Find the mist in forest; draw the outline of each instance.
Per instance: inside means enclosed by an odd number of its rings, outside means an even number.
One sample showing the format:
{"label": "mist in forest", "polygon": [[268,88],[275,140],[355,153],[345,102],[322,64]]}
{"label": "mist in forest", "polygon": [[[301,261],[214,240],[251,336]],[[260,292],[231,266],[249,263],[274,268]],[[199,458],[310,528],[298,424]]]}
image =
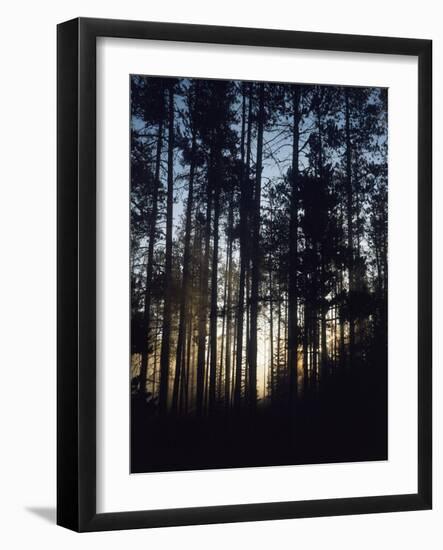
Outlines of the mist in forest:
{"label": "mist in forest", "polygon": [[158,77],[134,75],[130,76],[131,355],[131,472],[136,472],[387,459],[388,126],[386,88],[375,88]]}

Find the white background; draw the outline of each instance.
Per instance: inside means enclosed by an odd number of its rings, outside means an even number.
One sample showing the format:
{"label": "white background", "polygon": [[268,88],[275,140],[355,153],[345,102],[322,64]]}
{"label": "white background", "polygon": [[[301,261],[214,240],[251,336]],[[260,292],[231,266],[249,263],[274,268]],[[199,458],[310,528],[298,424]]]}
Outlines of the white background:
{"label": "white background", "polygon": [[[442,277],[441,222],[443,161],[437,153],[442,150],[443,38],[441,2],[426,0],[389,3],[384,0],[364,2],[318,0],[314,2],[274,1],[265,3],[228,0],[220,3],[172,0],[166,2],[100,1],[69,0],[63,3],[37,2],[15,2],[2,11],[0,111],[1,153],[0,243],[3,261],[0,271],[1,340],[0,427],[2,450],[0,457],[0,542],[7,548],[43,547],[48,548],[96,548],[99,543],[110,549],[133,545],[190,548],[250,547],[259,549],[286,545],[319,548],[325,545],[339,549],[389,547],[438,549],[441,545],[443,517],[443,492],[438,468],[442,463],[442,407],[435,398],[435,498],[434,511],[198,527],[77,535],[54,526],[55,482],[55,29],[56,23],[79,15],[88,16],[280,28],[302,30],[432,38],[434,42],[434,141],[435,282]],[[441,360],[442,300],[441,291],[435,288],[434,347],[435,395],[441,395],[443,378],[437,369]]]}
{"label": "white background", "polygon": [[[100,255],[98,266],[98,393],[98,461],[97,508],[99,512],[265,502],[413,493],[417,492],[417,322],[416,300],[417,290],[417,179],[417,57],[295,51],[282,49],[186,44],[167,42],[113,39],[99,39],[97,48],[98,146],[97,178],[98,248]],[[129,231],[128,116],[129,74],[179,75],[246,79],[293,80],[315,83],[383,86],[388,88],[389,146],[389,243],[388,433],[389,460],[358,463],[216,470],[129,475],[129,397],[126,365],[130,354],[128,297]]]}

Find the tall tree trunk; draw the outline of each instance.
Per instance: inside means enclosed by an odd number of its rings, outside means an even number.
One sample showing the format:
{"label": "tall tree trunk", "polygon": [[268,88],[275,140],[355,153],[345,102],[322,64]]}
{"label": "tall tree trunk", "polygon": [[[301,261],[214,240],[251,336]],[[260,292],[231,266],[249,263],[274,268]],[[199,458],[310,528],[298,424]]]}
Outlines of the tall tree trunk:
{"label": "tall tree trunk", "polygon": [[226,353],[225,376],[225,405],[229,408],[231,370],[231,348],[232,326],[232,264],[233,242],[233,200],[232,193],[231,191],[228,218],[228,258],[227,281],[227,293],[226,326]]}
{"label": "tall tree trunk", "polygon": [[[320,355],[320,366],[321,374],[325,374],[328,362],[327,343],[327,336],[326,332],[327,328],[326,320],[327,310],[328,309],[326,297],[326,281],[325,250],[324,241],[328,236],[324,234],[319,242],[320,272],[319,276],[320,280],[319,294],[320,300],[320,306],[319,310],[320,318],[320,344],[321,348]],[[323,154],[323,129],[321,107],[321,102],[319,102],[317,112],[318,142],[319,146],[318,151],[318,170],[319,184],[323,187],[322,192],[327,194],[327,181],[325,180]],[[326,228],[327,224],[325,224],[325,232],[326,234]],[[323,216],[330,214],[323,213]]]}
{"label": "tall tree trunk", "polygon": [[314,386],[316,387],[319,381],[318,350],[319,346],[318,335],[318,320],[317,311],[315,311],[313,318],[313,333],[312,338],[313,360]]}
{"label": "tall tree trunk", "polygon": [[[229,406],[231,407],[233,406],[233,402],[235,389],[235,384],[236,378],[232,372],[230,387],[230,393]],[[237,341],[235,337],[234,337],[232,341],[232,353],[231,364],[234,366],[236,363],[236,351]],[[233,334],[234,336],[237,332],[237,318],[238,317],[234,316]]]}
{"label": "tall tree trunk", "polygon": [[143,396],[146,392],[149,344],[150,326],[151,293],[153,270],[154,249],[155,243],[158,212],[158,194],[160,183],[160,179],[161,157],[163,141],[164,96],[162,97],[161,104],[161,111],[158,126],[155,173],[151,215],[148,220],[149,226],[149,239],[146,266],[146,279],[144,297],[143,328],[143,340],[139,391]]}
{"label": "tall tree trunk", "polygon": [[288,308],[288,354],[289,384],[289,401],[291,406],[294,404],[297,393],[297,373],[298,351],[298,309],[297,288],[298,250],[298,174],[299,152],[299,86],[294,86],[292,91],[293,111],[293,132],[292,155],[292,183],[290,208],[289,267]]}
{"label": "tall tree trunk", "polygon": [[[339,272],[339,286],[340,300],[338,313],[339,317],[339,364],[340,368],[344,367],[346,363],[345,350],[345,327],[346,317],[344,309],[344,277],[345,265],[341,264]],[[343,203],[340,203],[340,224],[343,228],[345,221],[344,223],[344,218]],[[343,241],[341,241],[342,248],[344,245]]]}
{"label": "tall tree trunk", "polygon": [[320,310],[321,338],[321,364],[322,374],[326,374],[327,370],[328,361],[327,338],[327,324],[326,320],[327,310],[327,303],[325,293],[326,293],[325,286],[325,271],[324,250],[322,245],[321,250],[321,268],[320,272],[321,288],[321,306]]}
{"label": "tall tree trunk", "polygon": [[246,275],[247,263],[247,230],[248,226],[247,217],[247,201],[249,182],[249,169],[251,145],[252,95],[252,87],[250,83],[249,88],[248,123],[247,152],[246,165],[245,167],[245,130],[246,108],[246,92],[243,87],[242,118],[241,145],[240,209],[240,269],[238,302],[236,343],[236,375],[234,395],[234,408],[240,407],[241,395],[242,369],[243,355],[244,308],[245,296]]}
{"label": "tall tree trunk", "polygon": [[269,320],[270,348],[270,398],[272,403],[274,395],[274,328],[273,309],[274,305],[273,300],[273,289],[272,266],[271,259],[269,259],[270,263],[269,270],[269,293],[270,291],[269,304],[270,311]]}
{"label": "tall tree trunk", "polygon": [[217,335],[218,313],[217,301],[218,299],[218,277],[219,233],[220,201],[220,185],[219,181],[220,159],[220,151],[217,143],[215,154],[215,165],[211,175],[214,181],[214,215],[213,238],[213,247],[211,277],[211,300],[210,323],[210,343],[211,347],[210,360],[209,387],[209,411],[213,412],[215,407],[216,389],[217,355]]}
{"label": "tall tree trunk", "polygon": [[251,316],[249,356],[249,401],[252,412],[256,409],[257,399],[257,354],[258,332],[258,309],[259,293],[260,271],[260,224],[261,190],[262,164],[263,150],[264,114],[264,83],[259,83],[259,106],[257,126],[257,146],[256,173],[254,193],[253,231],[252,240],[252,259],[251,282]]}
{"label": "tall tree trunk", "polygon": [[191,348],[190,371],[190,377],[188,397],[188,401],[191,405],[191,411],[195,400],[195,373],[196,369],[195,356],[195,349],[196,349],[194,337],[194,333],[195,331],[193,322],[195,321],[193,317],[191,324],[191,330],[189,336],[190,341],[191,339]]}
{"label": "tall tree trunk", "polygon": [[210,238],[212,203],[212,192],[209,180],[207,186],[207,198],[204,238],[204,250],[201,256],[200,269],[199,305],[198,326],[198,339],[197,362],[197,380],[196,405],[197,415],[201,416],[203,414],[204,404],[205,372],[205,364],[207,329],[208,291],[209,260]]}
{"label": "tall tree trunk", "polygon": [[[349,292],[350,296],[350,303],[352,300],[352,294],[354,290],[354,261],[353,238],[353,198],[352,181],[351,152],[350,108],[349,105],[349,90],[345,86],[345,124],[346,146],[346,160],[347,204],[347,218],[348,240],[348,252],[349,256],[348,261]],[[351,366],[354,358],[355,336],[355,324],[352,303],[349,312],[349,353]]]}
{"label": "tall tree trunk", "polygon": [[171,323],[171,306],[172,284],[172,234],[173,212],[173,162],[174,140],[174,92],[171,86],[169,92],[168,140],[168,162],[167,195],[166,228],[165,261],[164,305],[163,315],[162,344],[160,358],[160,381],[159,404],[160,410],[165,411],[167,408],[167,404],[169,373],[170,349]]}
{"label": "tall tree trunk", "polygon": [[309,328],[308,305],[305,300],[303,311],[303,389],[305,396],[308,388],[309,378],[309,367],[308,363],[309,351],[308,347],[309,341],[308,335]]}
{"label": "tall tree trunk", "polygon": [[[188,411],[189,396],[191,384],[190,380],[191,378],[191,372],[192,364],[191,366],[192,354],[192,311],[190,311],[188,318],[188,326],[187,341],[186,362],[184,362],[182,369],[183,369],[185,382],[184,403],[184,411],[186,415]],[[189,305],[192,307],[192,304]]]}
{"label": "tall tree trunk", "polygon": [[192,215],[194,196],[193,197],[194,189],[195,159],[196,153],[196,138],[195,131],[193,131],[192,139],[189,184],[186,213],[184,253],[183,262],[183,271],[180,298],[180,306],[178,336],[176,354],[176,367],[173,390],[172,409],[176,412],[179,391],[179,387],[181,372],[184,362],[184,349],[186,338],[186,330],[188,310],[189,289],[190,267],[190,246],[192,226]]}
{"label": "tall tree trunk", "polygon": [[[204,407],[205,411],[208,411],[209,393],[209,374],[210,370],[208,366],[205,371],[205,384],[204,403]],[[209,338],[206,353],[206,365],[209,366],[210,359],[211,343],[210,339]]]}
{"label": "tall tree trunk", "polygon": [[287,353],[288,345],[287,347],[288,339],[288,298],[287,294],[286,294],[283,300],[284,312],[284,349],[283,370],[286,374],[287,370]]}
{"label": "tall tree trunk", "polygon": [[[251,284],[251,278],[250,274],[251,270],[249,264],[246,271],[246,283],[245,287],[246,295],[246,347],[245,352],[246,358],[244,370],[244,390],[246,403],[250,402],[249,401],[249,360],[250,338],[250,324],[251,302],[251,295],[250,290]],[[248,264],[250,263],[248,259]]]}
{"label": "tall tree trunk", "polygon": [[278,290],[278,296],[277,329],[277,360],[276,379],[276,383],[277,393],[279,392],[280,384],[280,377],[281,373],[280,371],[281,351],[281,295],[280,284]]}
{"label": "tall tree trunk", "polygon": [[153,366],[152,389],[152,394],[153,398],[155,398],[157,382],[157,350],[158,346],[157,342],[158,338],[159,322],[159,315],[158,308],[157,306],[155,316],[154,333],[153,356]]}
{"label": "tall tree trunk", "polygon": [[218,399],[221,400],[223,388],[222,387],[222,374],[224,369],[225,361],[225,354],[227,359],[228,351],[226,348],[226,355],[225,352],[225,336],[226,328],[227,306],[228,279],[229,261],[229,242],[227,242],[226,247],[226,251],[225,255],[226,259],[223,278],[224,280],[223,301],[222,310],[222,328],[219,363],[218,378]]}

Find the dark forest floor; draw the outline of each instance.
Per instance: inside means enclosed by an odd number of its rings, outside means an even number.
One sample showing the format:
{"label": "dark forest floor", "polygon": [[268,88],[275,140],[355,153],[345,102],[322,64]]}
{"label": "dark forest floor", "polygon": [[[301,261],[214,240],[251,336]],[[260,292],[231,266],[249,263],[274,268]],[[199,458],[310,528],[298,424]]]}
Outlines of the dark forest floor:
{"label": "dark forest floor", "polygon": [[220,411],[210,417],[198,418],[194,415],[161,417],[136,397],[132,400],[131,473],[242,467],[247,467],[384,460],[388,458],[387,432],[387,392],[386,375],[361,368],[355,373],[337,373],[322,381],[321,388],[298,399],[292,420],[287,408],[278,404],[259,405],[254,415],[244,409],[240,413]]}

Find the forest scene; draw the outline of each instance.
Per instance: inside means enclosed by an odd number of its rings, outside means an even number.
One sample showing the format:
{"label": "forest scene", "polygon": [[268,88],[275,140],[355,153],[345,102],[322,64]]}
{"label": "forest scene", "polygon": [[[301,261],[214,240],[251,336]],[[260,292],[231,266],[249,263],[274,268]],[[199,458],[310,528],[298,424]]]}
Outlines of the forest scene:
{"label": "forest scene", "polygon": [[387,460],[387,330],[388,245],[388,90],[381,88],[163,77],[130,75],[130,213],[131,341],[130,381],[131,401],[131,473],[144,472],[377,460]]}

